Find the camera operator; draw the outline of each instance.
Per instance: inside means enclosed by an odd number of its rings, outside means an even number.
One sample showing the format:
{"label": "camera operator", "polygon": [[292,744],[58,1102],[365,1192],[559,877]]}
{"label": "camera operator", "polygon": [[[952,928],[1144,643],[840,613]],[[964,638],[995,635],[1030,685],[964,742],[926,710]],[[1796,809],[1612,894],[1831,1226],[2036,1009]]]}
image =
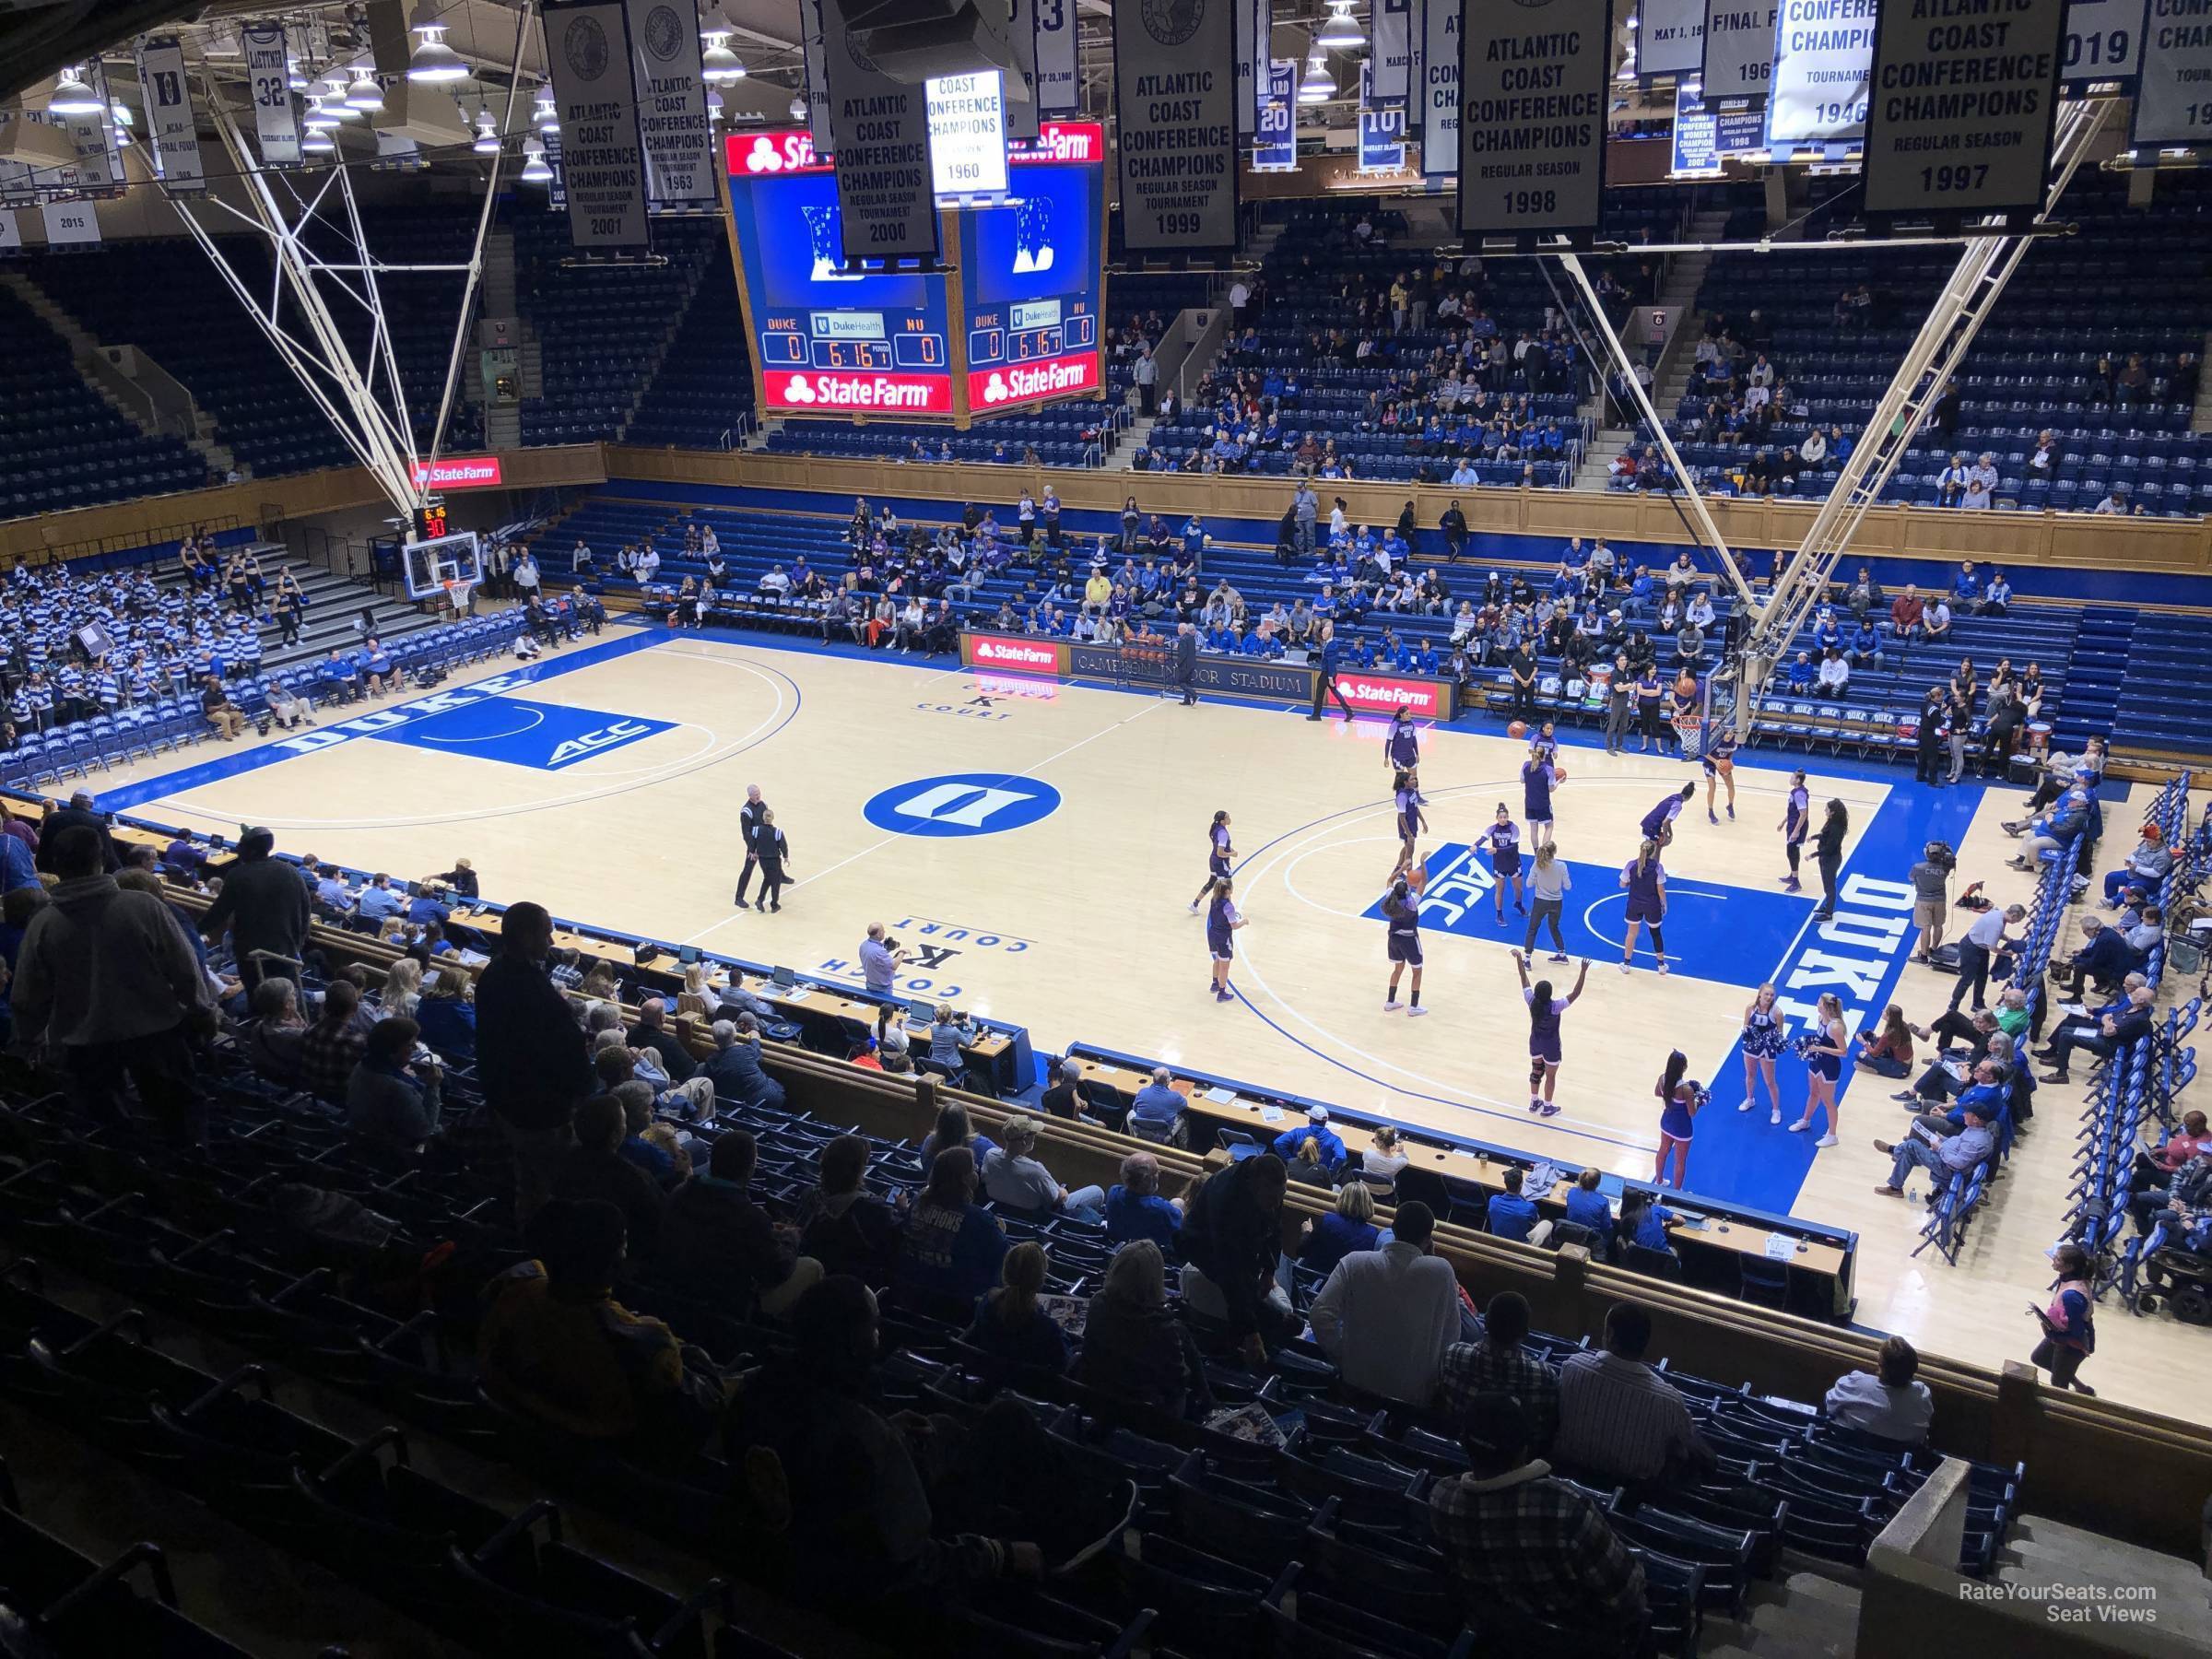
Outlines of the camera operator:
{"label": "camera operator", "polygon": [[908,949],[901,942],[888,936],[885,924],[877,921],[869,924],[866,936],[859,949],[865,988],[870,994],[883,997],[893,994],[897,971],[908,955]]}
{"label": "camera operator", "polygon": [[1924,845],[1923,860],[1910,868],[1908,878],[1914,894],[1914,922],[1922,935],[1913,960],[1928,964],[1934,952],[1941,947],[1947,916],[1948,878],[1955,866],[1955,854],[1947,843],[1933,840]]}

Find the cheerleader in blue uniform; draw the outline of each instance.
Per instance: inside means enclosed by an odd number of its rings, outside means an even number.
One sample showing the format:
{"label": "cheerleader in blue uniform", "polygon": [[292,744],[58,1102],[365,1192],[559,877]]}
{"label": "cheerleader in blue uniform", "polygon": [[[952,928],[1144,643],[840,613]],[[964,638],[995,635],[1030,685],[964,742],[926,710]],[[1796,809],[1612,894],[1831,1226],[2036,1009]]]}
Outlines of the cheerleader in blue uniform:
{"label": "cheerleader in blue uniform", "polygon": [[1529,843],[1532,849],[1550,844],[1553,839],[1552,794],[1554,776],[1550,762],[1532,757],[1523,763],[1522,773],[1524,793],[1524,814]]}
{"label": "cheerleader in blue uniform", "polygon": [[1408,881],[1402,876],[1394,879],[1381,906],[1386,922],[1388,956],[1392,965],[1383,1010],[1395,1012],[1400,1006],[1398,993],[1401,977],[1406,966],[1412,968],[1408,1018],[1423,1016],[1427,1011],[1420,1004],[1423,958],[1419,930],[1418,900]]}
{"label": "cheerleader in blue uniform", "polygon": [[1230,815],[1223,809],[1215,813],[1208,833],[1208,875],[1189,907],[1192,915],[1199,912],[1218,882],[1229,877],[1235,854],[1230,841]]}
{"label": "cheerleader in blue uniform", "polygon": [[1813,1143],[1822,1148],[1837,1146],[1841,1117],[1837,1091],[1849,1041],[1839,999],[1832,993],[1820,995],[1811,1030],[1799,1044],[1808,1070],[1808,1098],[1804,1115],[1789,1128],[1793,1134],[1809,1129],[1815,1111],[1826,1110],[1827,1131]]}
{"label": "cheerleader in blue uniform", "polygon": [[1521,831],[1512,818],[1506,803],[1499,803],[1494,820],[1487,831],[1494,877],[1493,891],[1498,923],[1502,925],[1506,887],[1512,885],[1516,912],[1527,915],[1520,849]]}
{"label": "cheerleader in blue uniform", "polygon": [[1771,982],[1761,984],[1745,1013],[1741,1039],[1745,1073],[1745,1098],[1738,1107],[1739,1112],[1754,1110],[1758,1097],[1758,1082],[1762,1077],[1771,1103],[1771,1124],[1781,1124],[1780,1095],[1774,1063],[1783,1046],[1783,1018],[1776,1006],[1777,992]]}
{"label": "cheerleader in blue uniform", "polygon": [[1671,1052],[1654,1094],[1663,1102],[1654,1183],[1667,1185],[1670,1159],[1674,1165],[1672,1184],[1678,1193],[1685,1188],[1687,1165],[1695,1116],[1700,1106],[1703,1091],[1698,1083],[1686,1077],[1688,1059],[1679,1050]]}
{"label": "cheerleader in blue uniform", "polygon": [[1397,829],[1401,842],[1397,868],[1410,868],[1417,861],[1418,836],[1428,828],[1418,791],[1415,787],[1412,773],[1401,770],[1395,774],[1394,787]]}
{"label": "cheerleader in blue uniform", "polygon": [[1727,817],[1732,820],[1735,818],[1735,787],[1733,776],[1737,740],[1732,724],[1722,723],[1717,729],[1708,734],[1701,752],[1709,822],[1716,824],[1720,821],[1714,811],[1717,786],[1725,786]]}
{"label": "cheerleader in blue uniform", "polygon": [[1211,989],[1218,1002],[1227,1003],[1235,999],[1227,983],[1234,954],[1233,933],[1246,925],[1247,921],[1233,905],[1232,884],[1227,877],[1215,881],[1206,917],[1207,944],[1211,966]]}

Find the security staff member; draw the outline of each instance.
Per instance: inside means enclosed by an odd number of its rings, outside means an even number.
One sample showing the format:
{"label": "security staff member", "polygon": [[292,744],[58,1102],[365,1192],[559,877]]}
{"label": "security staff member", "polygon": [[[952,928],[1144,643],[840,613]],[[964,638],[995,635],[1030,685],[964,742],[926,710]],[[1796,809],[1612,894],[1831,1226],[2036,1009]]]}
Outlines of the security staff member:
{"label": "security staff member", "polygon": [[767,810],[759,784],[747,784],[746,804],[739,812],[739,830],[741,841],[746,850],[744,864],[735,895],[735,904],[742,909],[747,901],[747,890],[759,864],[756,831],[759,829]]}
{"label": "security staff member", "polygon": [[1193,706],[1198,701],[1194,688],[1199,654],[1199,641],[1193,624],[1187,620],[1179,623],[1174,653],[1173,666],[1174,683],[1181,689],[1182,706]]}
{"label": "security staff member", "polygon": [[1353,712],[1335,684],[1342,662],[1343,648],[1336,639],[1335,622],[1323,623],[1322,641],[1315,665],[1312,708],[1308,720],[1316,722],[1321,719],[1325,696],[1334,696],[1347,721],[1353,719]]}

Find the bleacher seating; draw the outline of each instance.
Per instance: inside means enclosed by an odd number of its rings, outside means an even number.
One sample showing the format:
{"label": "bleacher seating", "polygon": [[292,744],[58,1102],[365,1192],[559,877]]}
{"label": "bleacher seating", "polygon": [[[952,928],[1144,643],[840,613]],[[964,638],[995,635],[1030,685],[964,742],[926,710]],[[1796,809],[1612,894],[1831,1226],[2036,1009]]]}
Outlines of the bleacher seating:
{"label": "bleacher seating", "polygon": [[714,450],[729,447],[752,414],[752,382],[744,320],[736,297],[726,239],[715,239],[685,317],[624,434],[626,442]]}

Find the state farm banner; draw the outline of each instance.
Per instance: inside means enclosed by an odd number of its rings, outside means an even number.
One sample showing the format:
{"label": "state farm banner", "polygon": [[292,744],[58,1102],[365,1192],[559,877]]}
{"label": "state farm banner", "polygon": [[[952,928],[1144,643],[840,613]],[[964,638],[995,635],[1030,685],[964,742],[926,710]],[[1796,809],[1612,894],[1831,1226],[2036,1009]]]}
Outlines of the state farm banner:
{"label": "state farm banner", "polygon": [[1055,640],[1018,635],[963,632],[960,638],[963,665],[1057,676],[1066,673],[1065,642]]}
{"label": "state farm banner", "polygon": [[939,229],[933,191],[933,166],[924,87],[919,82],[901,83],[884,74],[863,51],[859,36],[845,21],[854,0],[821,0],[831,135],[841,228],[841,247],[847,261],[935,258],[939,249]]}
{"label": "state farm banner", "polygon": [[1701,67],[1707,0],[1641,0],[1638,9],[1639,24],[1636,40],[1636,70],[1641,78],[1665,75],[1697,76]]}
{"label": "state farm banner", "polygon": [[1005,105],[1006,135],[1010,139],[1035,139],[1040,130],[1035,12],[1039,0],[1006,0],[1009,17],[1008,41],[1014,62],[1006,78]]}
{"label": "state farm banner", "polygon": [[1603,187],[1610,0],[1518,0],[1510,6],[1468,0],[1459,88],[1458,220],[1466,235],[1594,229],[1600,219]]}
{"label": "state farm banner", "polygon": [[1238,211],[1236,33],[1234,7],[1223,0],[1133,0],[1113,9],[1120,205],[1124,246],[1133,253],[1227,250],[1236,245]]}
{"label": "state farm banner", "polygon": [[1265,92],[1263,65],[1268,63],[1272,30],[1272,0],[1233,0],[1237,12],[1237,58],[1236,116],[1237,135],[1241,140],[1256,135]]}
{"label": "state farm banner", "polygon": [[1702,46],[1701,95],[1707,101],[1743,96],[1763,100],[1769,93],[1775,43],[1777,6],[1771,0],[1708,0]]}
{"label": "state farm banner", "polygon": [[2139,72],[2145,6],[2142,0],[2075,0],[2067,6],[2061,56],[2062,80],[2071,87],[2130,79]]}
{"label": "state farm banner", "polygon": [[813,144],[821,153],[830,153],[830,140],[829,78],[824,46],[822,0],[797,0],[802,53],[804,96],[808,111],[808,128]]}
{"label": "state farm banner", "polygon": [[[1417,102],[1411,112],[1415,129],[1422,147],[1422,173],[1430,178],[1451,175],[1460,164],[1461,41],[1464,0],[1417,0],[1420,12]],[[1488,5],[1489,0],[1476,0],[1478,6]]]}
{"label": "state farm banner", "polygon": [[1864,157],[1865,207],[1868,213],[1958,212],[1970,215],[2041,207],[2058,101],[2058,75],[2067,0],[2004,0],[2000,8],[1959,18],[1943,0],[1888,0],[1877,20]]}
{"label": "state farm banner", "polygon": [[418,487],[445,490],[500,487],[502,481],[501,461],[497,455],[468,457],[443,457],[433,463],[417,462],[412,468],[413,480]]}
{"label": "state farm banner", "polygon": [[201,192],[206,187],[182,44],[173,37],[141,37],[137,49],[137,71],[147,119],[146,141],[152,155],[157,175],[171,192]]}
{"label": "state farm banner", "polygon": [[1096,393],[1099,387],[1099,353],[1093,350],[970,372],[968,376],[969,406],[973,413],[982,414],[1042,399]]}
{"label": "state farm banner", "polygon": [[[1769,147],[1839,143],[1862,137],[1865,129],[1875,29],[1876,0],[1783,0],[1778,9],[1768,126]],[[2010,5],[2016,0],[1967,0],[1975,6]],[[1943,4],[1945,0],[1891,0],[1906,6]]]}
{"label": "state farm banner", "polygon": [[1411,27],[1413,0],[1374,0],[1371,21],[1373,81],[1372,96],[1378,106],[1394,102],[1402,104],[1409,96],[1412,53]]}
{"label": "state farm banner", "polygon": [[1075,116],[1082,111],[1078,66],[1077,0],[1035,0],[1035,46],[1041,117]]}
{"label": "state farm banner", "polygon": [[653,208],[705,208],[718,201],[701,66],[699,22],[695,0],[625,0],[649,204]]}
{"label": "state farm banner", "polygon": [[287,44],[283,28],[277,23],[249,24],[241,31],[262,163],[265,166],[295,166],[301,160],[300,135],[289,82]]}
{"label": "state farm banner", "polygon": [[801,413],[816,408],[826,414],[944,415],[952,413],[951,381],[946,374],[918,375],[887,371],[763,370],[762,376],[766,404],[781,412]]}
{"label": "state farm banner", "polygon": [[2135,147],[2212,147],[2212,15],[2205,0],[2148,0],[2130,141]]}
{"label": "state farm banner", "polygon": [[558,120],[563,144],[563,183],[568,196],[571,242],[577,250],[613,253],[643,253],[650,250],[645,171],[625,9],[621,0],[543,0],[542,15]]}

